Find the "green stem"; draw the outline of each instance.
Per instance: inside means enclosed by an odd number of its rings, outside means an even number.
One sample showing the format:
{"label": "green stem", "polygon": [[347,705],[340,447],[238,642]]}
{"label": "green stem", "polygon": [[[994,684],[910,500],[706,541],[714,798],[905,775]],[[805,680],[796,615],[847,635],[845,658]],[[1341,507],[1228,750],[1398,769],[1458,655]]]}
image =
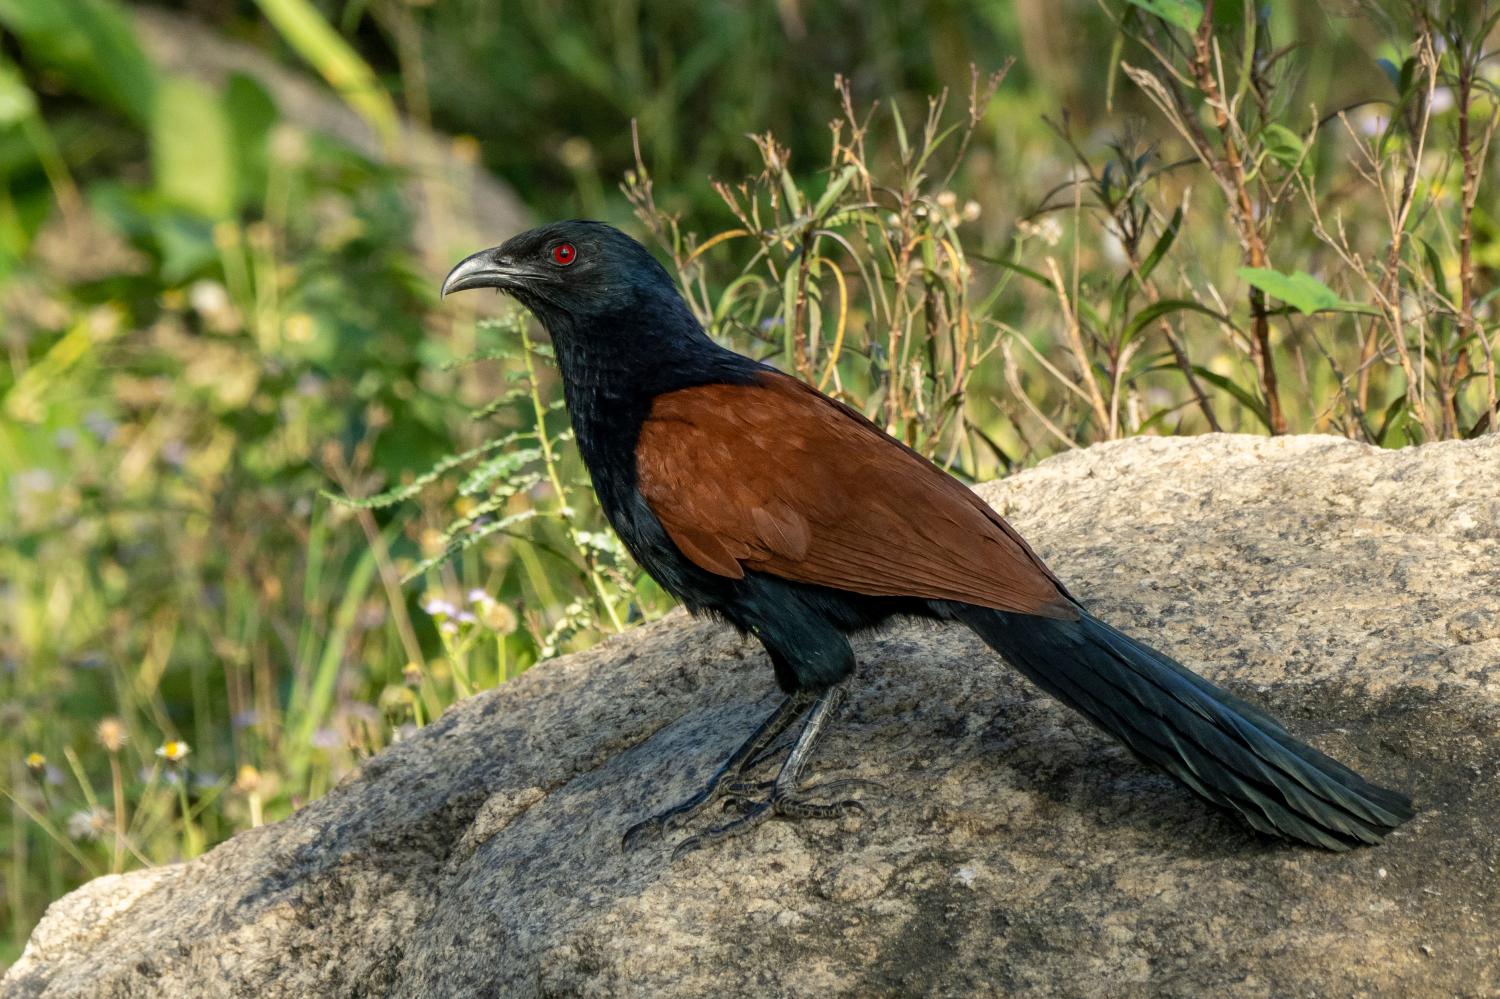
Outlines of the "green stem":
{"label": "green stem", "polygon": [[111,873],[122,873],[124,866],[124,853],[126,838],[126,804],[122,769],[117,751],[110,751],[110,758],[112,794],[113,795],[115,832],[112,854]]}
{"label": "green stem", "polygon": [[197,856],[199,851],[195,827],[193,823],[187,789],[188,777],[188,772],[184,770],[177,774],[178,797],[183,823],[183,850],[185,859],[191,859]]}
{"label": "green stem", "polygon": [[454,643],[449,640],[447,635],[441,635],[443,644],[451,666],[454,682],[460,698],[467,698],[473,693],[470,681],[466,658],[466,650],[460,648]]}
{"label": "green stem", "polygon": [[12,941],[17,953],[25,945],[30,921],[26,908],[27,858],[27,828],[18,802],[13,801],[11,821],[11,875],[8,880],[7,891],[12,929]]}

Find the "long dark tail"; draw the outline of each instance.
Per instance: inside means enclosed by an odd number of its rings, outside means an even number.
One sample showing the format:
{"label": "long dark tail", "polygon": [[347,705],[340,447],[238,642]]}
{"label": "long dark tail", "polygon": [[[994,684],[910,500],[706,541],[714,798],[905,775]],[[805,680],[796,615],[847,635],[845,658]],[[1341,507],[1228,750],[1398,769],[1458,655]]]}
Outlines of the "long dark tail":
{"label": "long dark tail", "polygon": [[1386,833],[1415,814],[1408,796],[1373,785],[1341,764],[1292,737],[1273,718],[1083,611],[1077,621],[1047,619],[967,606],[959,617],[1026,677],[1205,798],[1238,812],[1257,829],[1337,851],[1380,842]]}

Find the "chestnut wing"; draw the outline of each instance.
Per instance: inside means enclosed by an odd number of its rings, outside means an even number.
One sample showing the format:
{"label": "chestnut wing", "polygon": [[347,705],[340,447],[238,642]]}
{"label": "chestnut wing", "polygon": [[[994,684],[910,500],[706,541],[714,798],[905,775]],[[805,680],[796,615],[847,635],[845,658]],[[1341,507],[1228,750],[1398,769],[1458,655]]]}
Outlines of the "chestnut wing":
{"label": "chestnut wing", "polygon": [[972,491],[856,413],[789,376],[768,371],[755,385],[701,385],[660,395],[643,426],[636,449],[638,488],[682,554],[705,571],[739,579],[749,570],[868,595],[952,600],[1008,611],[1073,619],[1077,612],[1058,581],[1013,529]]}

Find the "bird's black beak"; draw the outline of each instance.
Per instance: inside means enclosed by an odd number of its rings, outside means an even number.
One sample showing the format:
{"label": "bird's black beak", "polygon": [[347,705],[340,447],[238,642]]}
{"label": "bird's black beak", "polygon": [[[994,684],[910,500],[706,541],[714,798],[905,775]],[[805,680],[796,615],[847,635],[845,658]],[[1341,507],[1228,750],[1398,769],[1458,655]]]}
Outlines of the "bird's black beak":
{"label": "bird's black beak", "polygon": [[523,270],[496,247],[474,253],[457,264],[449,273],[443,283],[440,295],[445,296],[450,293],[473,288],[490,287],[505,289],[513,288],[524,276]]}

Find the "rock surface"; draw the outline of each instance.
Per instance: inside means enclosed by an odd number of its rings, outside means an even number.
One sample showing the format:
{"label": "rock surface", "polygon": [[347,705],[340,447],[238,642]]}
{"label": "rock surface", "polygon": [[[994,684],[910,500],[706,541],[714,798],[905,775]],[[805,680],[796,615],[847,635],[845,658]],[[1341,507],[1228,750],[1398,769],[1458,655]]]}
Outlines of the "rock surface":
{"label": "rock surface", "polygon": [[1272,710],[1294,731],[1375,779],[1413,792],[1423,812],[1380,847],[1336,855],[1271,842],[1205,805],[1026,684],[962,629],[907,625],[862,640],[860,681],[817,763],[821,775],[870,777],[889,786],[866,820],[769,825],[672,863],[667,842],[622,857],[617,838],[627,823],[686,794],[775,702],[771,672],[761,652],[718,627],[676,615],[466,701],[286,822],[245,833],[189,864],[99,879],[55,904],[4,983],[6,995],[822,995],[1026,993],[1078,996],[1500,995],[1500,437],[1388,453],[1334,438],[1214,438],[1136,439],[1064,455],[983,490],[1092,609]]}

